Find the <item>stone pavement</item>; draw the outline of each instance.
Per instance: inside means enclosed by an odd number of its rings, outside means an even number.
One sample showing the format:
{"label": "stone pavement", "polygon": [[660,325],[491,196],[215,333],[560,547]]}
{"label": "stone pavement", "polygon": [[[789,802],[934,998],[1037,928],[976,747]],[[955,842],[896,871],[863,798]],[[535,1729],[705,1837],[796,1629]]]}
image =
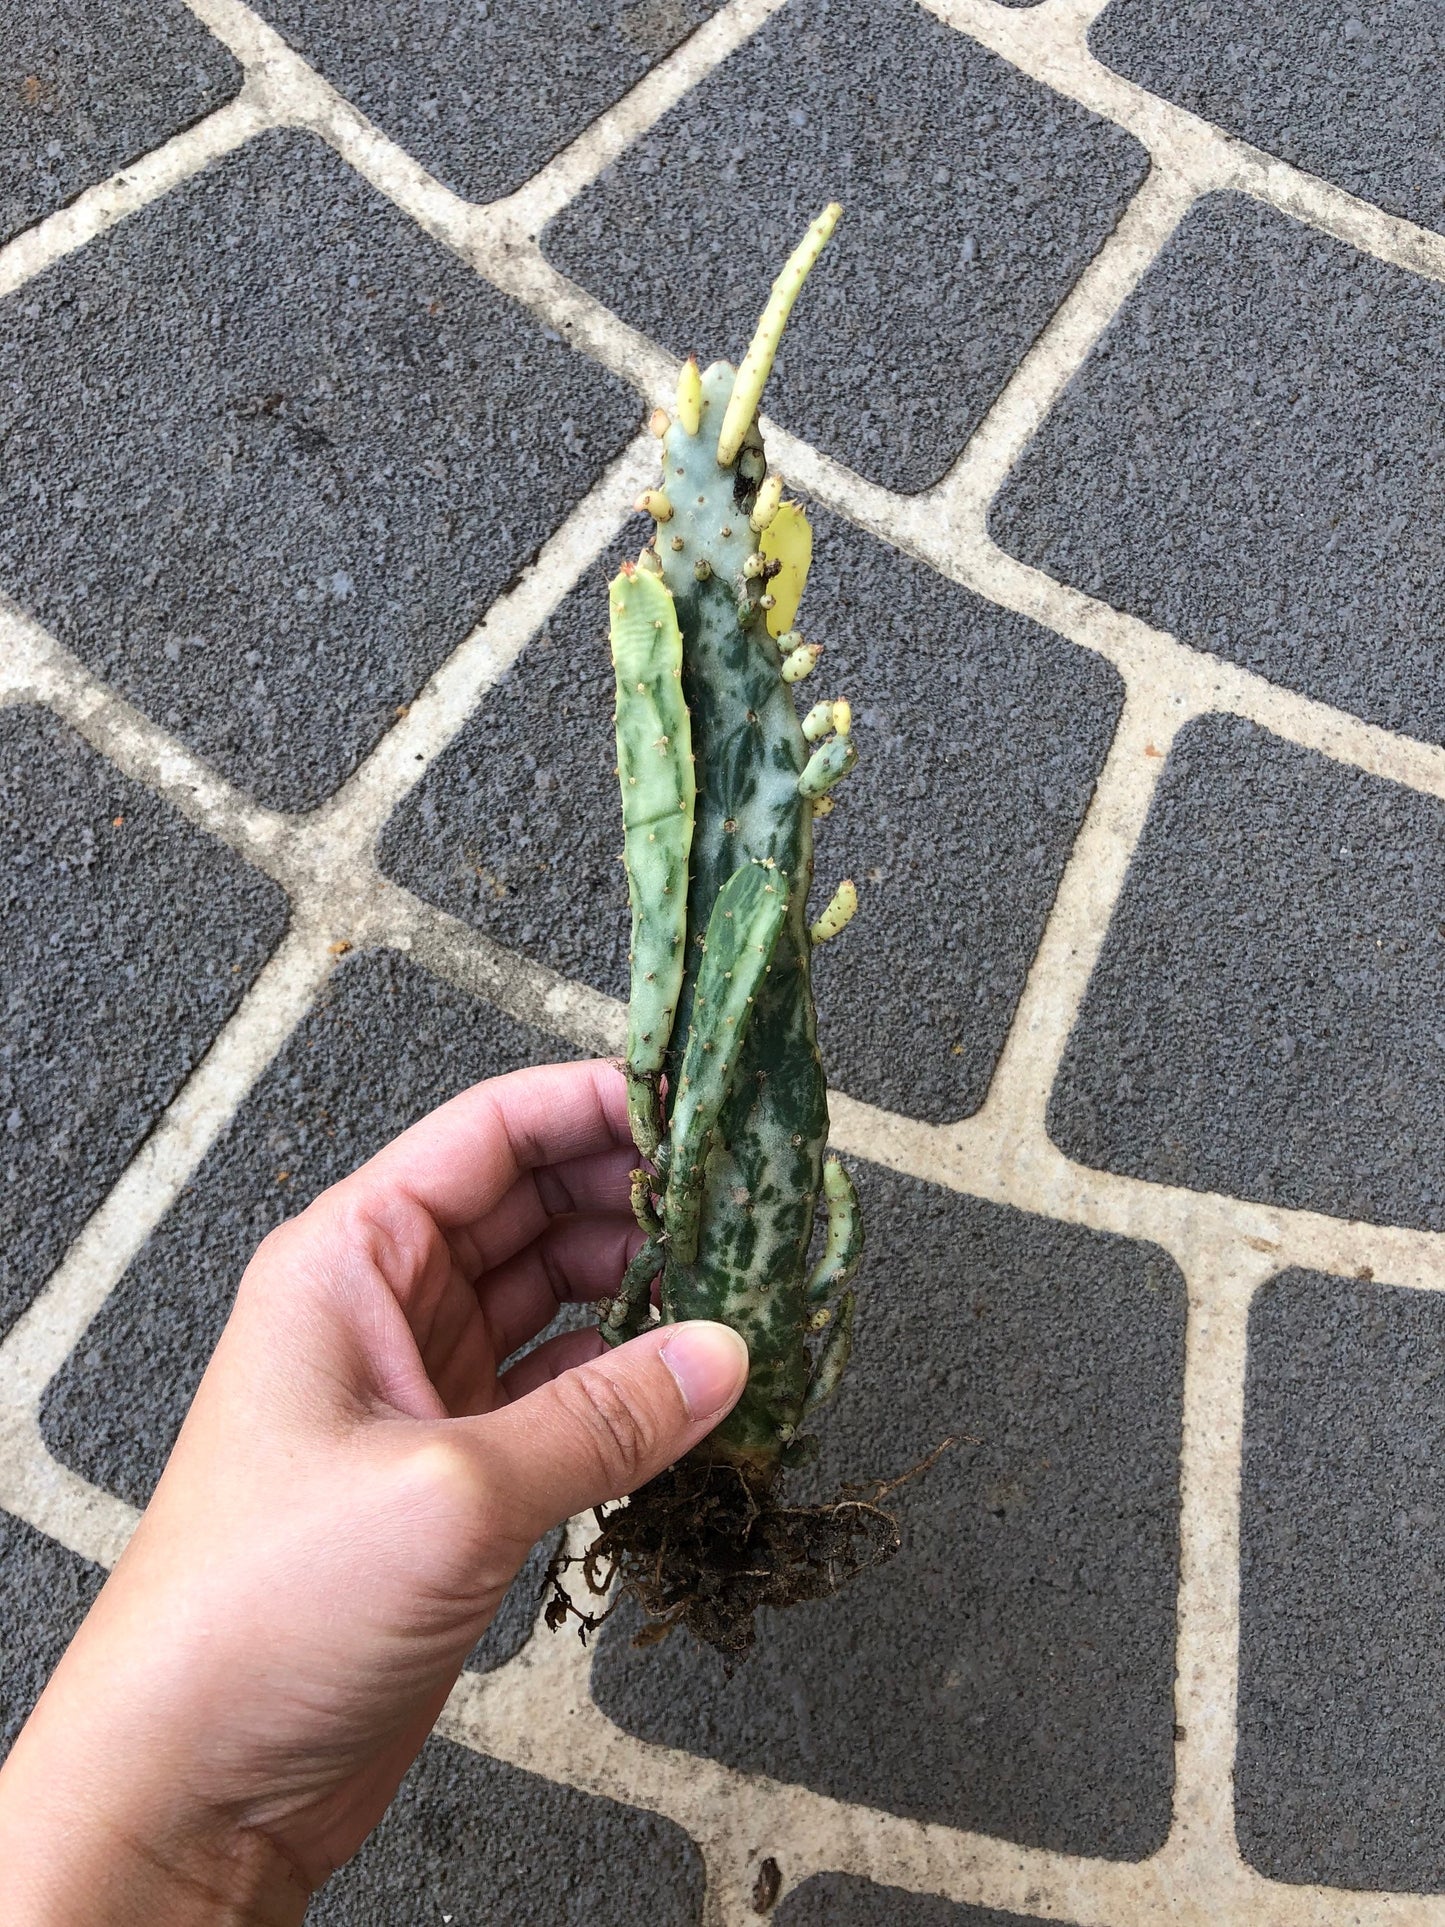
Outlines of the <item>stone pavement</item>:
{"label": "stone pavement", "polygon": [[265,1230],[454,1088],[513,1065],[618,1047],[625,966],[601,584],[641,532],[630,505],[656,459],[641,425],[687,351],[737,354],[782,253],[828,197],[849,211],[802,300],[770,390],[772,458],[815,509],[819,544],[803,619],[856,712],[864,762],[820,839],[820,888],[854,874],[863,907],[818,970],[836,1142],[857,1168],[871,1227],[855,1360],[814,1481],[901,1471],[948,1430],[972,1441],[903,1495],[904,1554],[841,1598],[778,1618],[734,1679],[678,1641],[640,1653],[620,1615],[591,1650],[535,1631],[539,1562],[518,1583],[382,1829],[315,1904],[317,1921],[911,1927],[1445,1925],[1445,1016],[1445,23],[1430,0],[926,0],[538,0],[529,8],[308,0],[0,0],[0,1124],[0,1744],[8,1743],[151,1491],[248,1252]]}

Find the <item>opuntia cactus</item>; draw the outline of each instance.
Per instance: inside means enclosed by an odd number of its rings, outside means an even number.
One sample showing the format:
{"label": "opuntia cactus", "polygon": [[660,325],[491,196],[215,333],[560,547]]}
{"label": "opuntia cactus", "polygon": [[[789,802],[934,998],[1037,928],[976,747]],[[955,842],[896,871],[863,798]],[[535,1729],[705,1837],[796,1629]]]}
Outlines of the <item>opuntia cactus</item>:
{"label": "opuntia cactus", "polygon": [[[730,1653],[748,1644],[754,1605],[814,1595],[897,1544],[868,1507],[782,1508],[775,1493],[780,1473],[816,1450],[804,1427],[839,1385],[853,1339],[853,1279],[863,1243],[857,1195],[840,1161],[825,1157],[829,1120],[809,969],[813,947],[840,933],[858,904],[850,879],[810,924],[815,822],[832,808],[832,791],[858,760],[847,701],[818,702],[800,721],[791,688],[815,667],[820,652],[792,626],[812,552],[808,520],[766,467],[756,410],[790,307],[842,211],[832,204],[817,218],[779,276],[741,367],[684,365],[673,412],[651,419],[662,446],[662,483],[639,501],[657,522],[654,541],[610,586],[618,760],[632,924],[627,1073],[633,1136],[648,1165],[634,1177],[633,1205],[647,1239],[601,1319],[604,1337],[621,1343],[651,1318],[654,1283],[662,1321],[702,1317],[727,1321],[747,1339],[752,1367],[740,1404],[659,1495],[650,1488],[609,1521],[605,1550],[622,1560],[654,1614],[683,1618]],[[827,1199],[827,1242],[810,1270],[808,1260],[819,1196]],[[692,1531],[679,1516],[689,1508],[715,1522]]]}

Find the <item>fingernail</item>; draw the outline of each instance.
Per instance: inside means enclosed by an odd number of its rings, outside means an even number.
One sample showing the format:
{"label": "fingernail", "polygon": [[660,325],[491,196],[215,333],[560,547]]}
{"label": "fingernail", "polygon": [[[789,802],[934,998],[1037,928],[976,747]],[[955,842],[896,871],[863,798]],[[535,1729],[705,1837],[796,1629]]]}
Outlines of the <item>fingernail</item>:
{"label": "fingernail", "polygon": [[748,1366],[748,1351],[744,1339],[730,1327],[716,1322],[696,1321],[679,1325],[660,1353],[675,1378],[690,1416],[696,1419],[712,1418],[732,1404],[744,1384]]}

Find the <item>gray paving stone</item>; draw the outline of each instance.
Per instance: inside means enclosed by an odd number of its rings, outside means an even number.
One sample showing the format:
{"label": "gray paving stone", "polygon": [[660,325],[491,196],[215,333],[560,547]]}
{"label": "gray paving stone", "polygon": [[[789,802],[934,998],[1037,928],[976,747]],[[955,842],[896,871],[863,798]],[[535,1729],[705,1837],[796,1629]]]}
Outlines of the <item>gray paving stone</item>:
{"label": "gray paving stone", "polygon": [[1025,453],[992,509],[992,531],[1004,549],[1054,576],[1271,680],[1417,738],[1445,741],[1445,478],[1438,458],[1445,408],[1437,373],[1445,346],[1445,288],[1382,264],[1239,195],[1212,195],[1193,212],[1109,329]]}
{"label": "gray paving stone", "polygon": [[[1121,213],[1148,168],[1145,153],[1129,136],[1034,82],[908,0],[795,0],[634,145],[543,232],[551,260],[634,324],[680,353],[739,359],[778,267],[823,203],[840,199],[848,214],[801,298],[767,395],[777,419],[873,479],[900,490],[922,490],[942,474]],[[686,252],[685,271],[655,237],[706,237]]]}
{"label": "gray paving stone", "polygon": [[1244,1858],[1272,1878],[1352,1888],[1445,1892],[1445,1664],[1439,1634],[1445,1572],[1439,1523],[1445,1510],[1445,1298],[1295,1270],[1264,1286],[1251,1312],[1242,1498],[1239,1734],[1235,1770],[1237,1836]]}
{"label": "gray paving stone", "polygon": [[0,1333],[9,1327],[44,1282],[235,1008],[284,930],[288,910],[280,889],[118,771],[44,710],[0,709],[0,1143]]}
{"label": "gray paving stone", "polygon": [[92,668],[241,785],[282,808],[305,808],[332,791],[637,428],[636,397],[483,283],[310,136],[288,130],[266,134],[47,271],[0,308],[0,586],[39,617]]}
{"label": "gray paving stone", "polygon": [[235,96],[241,87],[241,67],[178,0],[54,0],[0,0],[0,243],[43,218]]}
{"label": "gray paving stone", "polygon": [[[416,1119],[472,1082],[528,1063],[557,1061],[574,1053],[431,977],[390,952],[370,952],[345,960],[321,1000],[259,1082],[190,1185],[147,1243],[46,1395],[40,1424],[51,1450],[85,1477],[140,1506],[148,1500],[227,1315],[241,1271],[264,1235]],[[536,1612],[544,1556],[538,1554],[520,1577],[473,1664],[499,1664],[524,1642]]]}
{"label": "gray paving stone", "polygon": [[512,192],[571,141],[715,11],[722,0],[544,0],[532,5],[438,5],[435,0],[387,0],[387,4],[358,8],[348,0],[263,0],[259,11],[356,106],[451,189],[479,202]]}
{"label": "gray paving stone", "polygon": [[865,1165],[856,1170],[870,1225],[853,1366],[821,1431],[825,1455],[800,1488],[824,1497],[845,1481],[902,1473],[952,1431],[973,1437],[895,1498],[905,1534],[900,1556],[833,1599],[772,1617],[751,1657],[728,1682],[719,1661],[679,1635],[652,1650],[633,1650],[621,1615],[601,1634],[592,1682],[599,1704],[629,1732],[842,1798],[1060,1851],[1127,1859],[1146,1856],[1164,1841],[1170,1821],[1180,1398],[1185,1292],[1179,1273],[1158,1249],[985,1204]]}
{"label": "gray paving stone", "polygon": [[105,1572],[12,1516],[0,1512],[0,1761],[6,1756],[47,1681],[104,1582]]}
{"label": "gray paving stone", "polygon": [[848,1875],[830,1873],[814,1876],[786,1896],[776,1915],[777,1927],[1044,1927],[1035,1917],[954,1903],[935,1895],[921,1895]]}
{"label": "gray paving stone", "polygon": [[1363,0],[1347,7],[1325,0],[1188,0],[1164,7],[1155,0],[1114,0],[1090,31],[1090,46],[1099,58],[1134,81],[1304,169],[1394,213],[1437,228],[1445,225],[1445,23],[1434,0]]}
{"label": "gray paving stone", "polygon": [[494,1921],[530,1927],[695,1927],[702,1919],[705,1876],[700,1853],[685,1831],[660,1816],[579,1792],[436,1738],[428,1741],[389,1813],[361,1851],[322,1891],[307,1914],[308,1927],[405,1927],[451,1919],[463,1927]]}
{"label": "gray paving stone", "polygon": [[[817,907],[844,874],[857,879],[862,907],[845,936],[817,955],[823,1049],[832,1081],[856,1096],[936,1122],[969,1114],[981,1104],[1119,711],[1121,689],[1112,669],[1026,620],[989,604],[836,518],[814,509],[817,538],[803,626],[827,651],[806,692],[852,697],[862,760],[818,834]],[[554,968],[625,997],[628,914],[614,767],[612,674],[605,638],[605,578],[638,544],[635,530],[579,584],[389,824],[381,845],[382,866],[410,888]]]}
{"label": "gray paving stone", "polygon": [[1445,1031],[1440,1018],[1441,969],[1445,956],[1445,812],[1440,802],[1290,745],[1239,719],[1209,716],[1182,731],[1168,763],[1060,1070],[1047,1118],[1050,1135],[1072,1158],[1128,1175],[1357,1219],[1445,1230]]}

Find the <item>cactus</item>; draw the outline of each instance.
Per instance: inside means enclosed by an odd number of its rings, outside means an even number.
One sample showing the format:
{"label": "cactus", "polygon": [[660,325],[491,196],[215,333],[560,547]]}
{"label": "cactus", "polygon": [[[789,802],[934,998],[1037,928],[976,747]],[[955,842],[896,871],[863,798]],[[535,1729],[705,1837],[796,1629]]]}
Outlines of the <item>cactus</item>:
{"label": "cactus", "polygon": [[[812,551],[807,518],[766,467],[756,410],[791,304],[841,212],[831,205],[817,218],[781,273],[741,367],[684,365],[672,414],[657,410],[651,424],[661,441],[663,481],[638,502],[656,521],[654,543],[610,585],[618,758],[632,922],[627,1074],[633,1137],[648,1166],[634,1176],[633,1206],[647,1239],[600,1323],[608,1343],[622,1342],[650,1319],[655,1282],[661,1319],[721,1318],[747,1339],[751,1373],[740,1403],[694,1456],[609,1519],[602,1544],[657,1618],[682,1618],[730,1654],[747,1648],[755,1605],[814,1595],[897,1546],[891,1520],[865,1506],[784,1507],[776,1494],[781,1473],[816,1450],[802,1430],[842,1380],[853,1336],[852,1278],[862,1253],[862,1227],[855,1190],[837,1158],[825,1159],[829,1120],[809,969],[813,946],[840,933],[858,903],[849,879],[810,925],[815,824],[858,759],[847,702],[818,702],[800,721],[792,691],[820,654],[793,626]],[[829,1210],[825,1250],[811,1271],[807,1260],[820,1196]]]}

